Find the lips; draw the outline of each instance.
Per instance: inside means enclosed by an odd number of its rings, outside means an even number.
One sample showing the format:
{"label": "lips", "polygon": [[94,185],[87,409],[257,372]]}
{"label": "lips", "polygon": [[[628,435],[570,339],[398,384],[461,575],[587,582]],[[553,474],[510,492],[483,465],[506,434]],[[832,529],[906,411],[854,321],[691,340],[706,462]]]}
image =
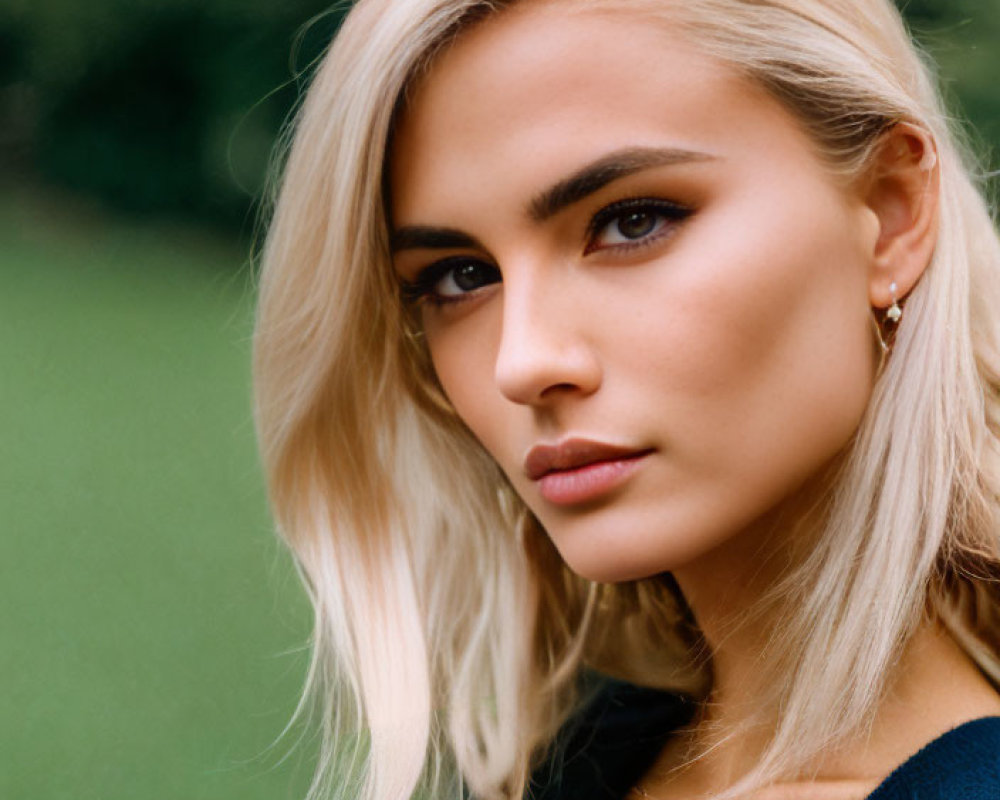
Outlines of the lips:
{"label": "lips", "polygon": [[583,439],[572,439],[555,446],[539,445],[532,448],[525,459],[525,471],[530,480],[539,480],[551,473],[577,470],[603,462],[612,462],[635,459],[647,454],[650,450],[636,450]]}
{"label": "lips", "polygon": [[525,473],[537,486],[542,498],[557,506],[581,506],[599,501],[627,481],[640,468],[644,458],[653,450],[622,447],[583,439],[571,439],[554,446],[538,445],[530,450],[525,460]]}

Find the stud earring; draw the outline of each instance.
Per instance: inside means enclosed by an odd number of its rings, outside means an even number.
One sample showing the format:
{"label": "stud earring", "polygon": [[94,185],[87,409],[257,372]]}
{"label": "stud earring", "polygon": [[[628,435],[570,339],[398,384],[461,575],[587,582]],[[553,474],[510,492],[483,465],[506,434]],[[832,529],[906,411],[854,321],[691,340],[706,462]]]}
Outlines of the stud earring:
{"label": "stud earring", "polygon": [[886,318],[894,324],[898,324],[902,317],[903,312],[899,305],[897,296],[898,286],[894,280],[890,285],[889,290],[892,297],[892,304],[886,312]]}
{"label": "stud earring", "polygon": [[883,313],[872,312],[872,320],[876,337],[880,352],[879,373],[883,369],[887,358],[893,346],[899,323],[903,315],[903,311],[900,305],[898,296],[899,288],[896,282],[892,281],[889,287],[892,303]]}

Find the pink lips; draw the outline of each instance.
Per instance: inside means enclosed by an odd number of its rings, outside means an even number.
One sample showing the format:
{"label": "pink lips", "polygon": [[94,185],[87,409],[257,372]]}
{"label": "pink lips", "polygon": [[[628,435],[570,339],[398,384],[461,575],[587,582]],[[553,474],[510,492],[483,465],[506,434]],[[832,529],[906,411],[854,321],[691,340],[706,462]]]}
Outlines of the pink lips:
{"label": "pink lips", "polygon": [[573,505],[595,500],[623,483],[640,465],[642,459],[653,451],[630,449],[582,439],[570,439],[556,446],[538,445],[529,450],[525,462],[525,471],[530,479],[537,482],[542,496],[550,502],[559,505]]}

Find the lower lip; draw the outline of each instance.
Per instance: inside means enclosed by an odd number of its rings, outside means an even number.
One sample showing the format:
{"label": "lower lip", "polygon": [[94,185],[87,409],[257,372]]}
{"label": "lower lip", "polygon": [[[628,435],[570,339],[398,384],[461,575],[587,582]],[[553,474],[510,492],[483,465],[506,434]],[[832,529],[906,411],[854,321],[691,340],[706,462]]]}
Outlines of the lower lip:
{"label": "lower lip", "polygon": [[645,452],[631,457],[607,461],[596,462],[576,469],[550,472],[537,481],[542,497],[549,502],[558,505],[577,505],[594,501],[623,484],[638,469],[649,452]]}

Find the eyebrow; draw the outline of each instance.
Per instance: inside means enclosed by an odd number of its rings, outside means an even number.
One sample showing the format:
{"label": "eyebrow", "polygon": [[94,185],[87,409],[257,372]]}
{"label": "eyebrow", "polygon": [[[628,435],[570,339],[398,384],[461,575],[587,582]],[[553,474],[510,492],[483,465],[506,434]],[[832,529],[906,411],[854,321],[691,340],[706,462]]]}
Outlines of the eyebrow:
{"label": "eyebrow", "polygon": [[[710,161],[717,157],[708,154],[676,148],[630,147],[609,153],[582,167],[572,174],[539,194],[528,205],[528,216],[536,222],[542,222],[615,181],[650,168]],[[475,238],[457,229],[428,226],[406,226],[393,231],[390,238],[391,252],[409,249],[484,249]]]}
{"label": "eyebrow", "polygon": [[714,156],[690,150],[670,148],[632,147],[612,152],[594,161],[542,192],[530,202],[527,213],[535,222],[542,222],[617,180],[650,168],[716,160]]}
{"label": "eyebrow", "polygon": [[390,245],[392,252],[407,249],[482,249],[480,243],[473,237],[459,230],[448,228],[443,228],[428,226],[407,226],[396,230],[391,234]]}

